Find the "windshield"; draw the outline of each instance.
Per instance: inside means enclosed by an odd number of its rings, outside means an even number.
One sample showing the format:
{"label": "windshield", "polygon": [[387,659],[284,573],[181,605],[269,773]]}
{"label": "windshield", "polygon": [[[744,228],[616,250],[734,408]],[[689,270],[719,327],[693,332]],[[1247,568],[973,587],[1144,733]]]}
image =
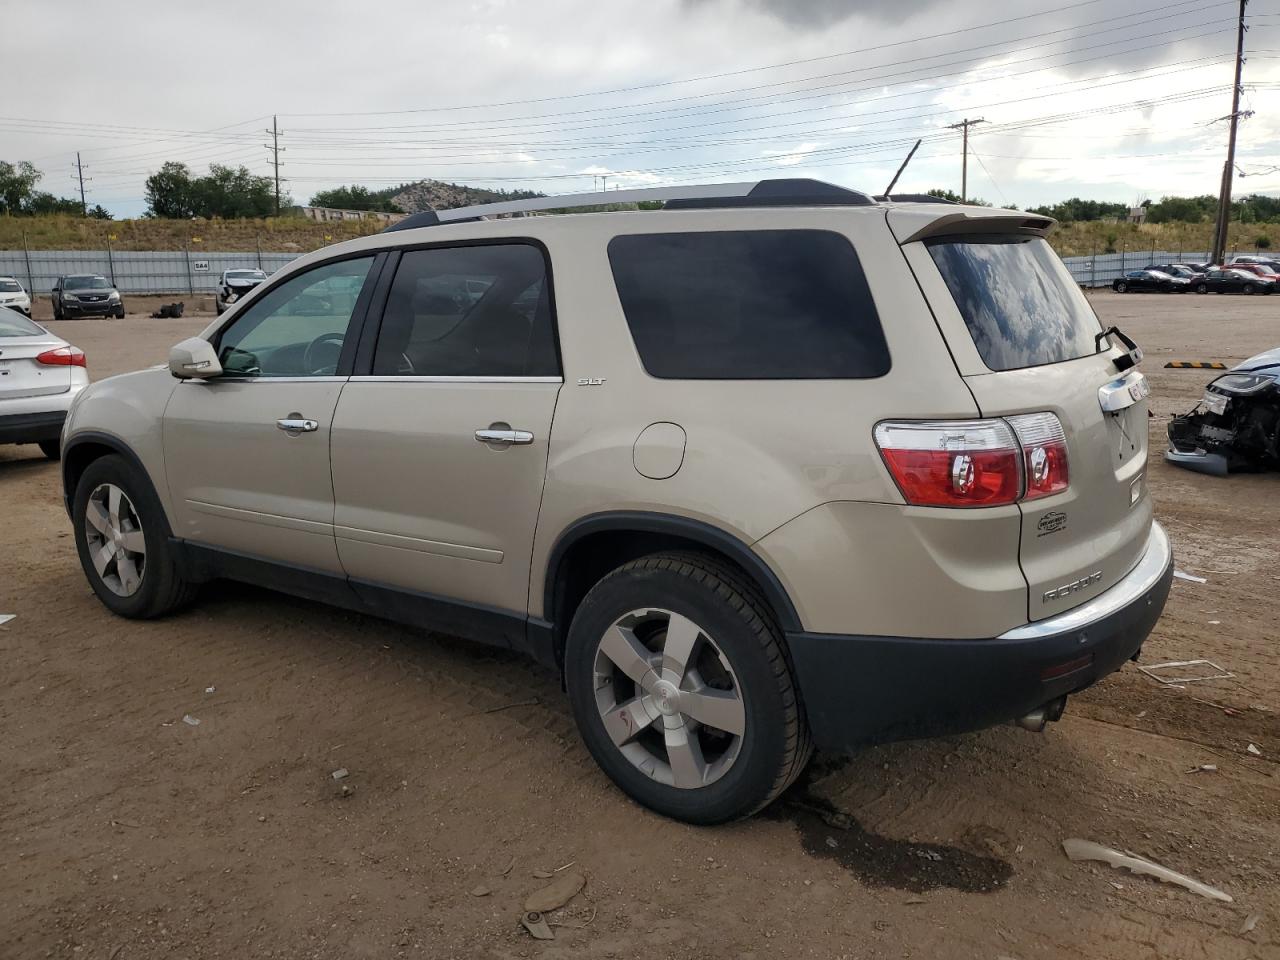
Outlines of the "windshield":
{"label": "windshield", "polygon": [[1058,256],[1043,238],[1022,236],[996,237],[983,235],[969,238],[947,238],[928,242],[928,248],[962,316],[982,360],[990,370],[1001,371],[1049,364],[1080,358],[1097,352],[1095,337],[1102,329],[1090,306]]}
{"label": "windshield", "polygon": [[226,276],[230,279],[251,279],[260,280],[265,279],[265,273],[259,270],[228,270]]}
{"label": "windshield", "polygon": [[28,337],[44,335],[45,331],[40,327],[17,312],[8,308],[0,308],[0,338],[11,337]]}
{"label": "windshield", "polygon": [[0,293],[16,293],[24,291],[17,281],[10,279],[0,279]]}
{"label": "windshield", "polygon": [[97,289],[108,289],[112,286],[105,278],[98,276],[68,276],[65,281],[65,288],[74,290]]}

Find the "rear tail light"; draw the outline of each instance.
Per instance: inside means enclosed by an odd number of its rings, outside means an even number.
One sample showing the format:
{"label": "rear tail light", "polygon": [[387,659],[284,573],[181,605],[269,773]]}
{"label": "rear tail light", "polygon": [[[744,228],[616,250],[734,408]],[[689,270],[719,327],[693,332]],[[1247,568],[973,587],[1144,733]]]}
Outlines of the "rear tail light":
{"label": "rear tail light", "polygon": [[1061,424],[1053,414],[1039,413],[1003,419],[940,421],[885,421],[875,427],[875,441],[889,470],[908,504],[930,506],[971,507],[1005,505],[1052,495],[1068,488],[1067,449]]}
{"label": "rear tail light", "polygon": [[35,358],[38,363],[53,366],[86,366],[86,356],[82,351],[73,346],[66,346],[43,352]]}
{"label": "rear tail light", "polygon": [[1018,438],[1022,448],[1025,477],[1025,500],[1033,500],[1059,493],[1067,489],[1069,482],[1068,458],[1064,432],[1061,423],[1055,415],[1046,412],[1015,416],[1008,419]]}

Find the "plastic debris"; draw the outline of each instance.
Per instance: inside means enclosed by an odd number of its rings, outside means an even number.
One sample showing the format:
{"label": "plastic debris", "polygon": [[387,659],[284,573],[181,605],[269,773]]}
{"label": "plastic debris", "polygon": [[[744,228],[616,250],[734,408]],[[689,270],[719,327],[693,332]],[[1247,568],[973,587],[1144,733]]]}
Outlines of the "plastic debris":
{"label": "plastic debris", "polygon": [[532,872],[532,876],[539,879],[549,879],[555,876],[553,872],[543,869],[534,869]]}
{"label": "plastic debris", "polygon": [[1259,757],[1262,753],[1261,749],[1255,744],[1249,743],[1246,749],[1248,753]]}
{"label": "plastic debris", "polygon": [[212,694],[216,692],[215,686],[209,686],[204,689],[205,694]]}
{"label": "plastic debris", "polygon": [[3,625],[15,619],[17,615],[15,614],[0,614],[0,625]]}
{"label": "plastic debris", "polygon": [[[1203,659],[1182,661],[1172,661],[1145,666],[1139,665],[1138,669],[1145,674],[1163,684],[1171,686],[1181,686],[1185,684],[1213,680],[1234,678],[1234,674],[1213,662]],[[1214,672],[1208,673],[1201,671],[1201,675],[1176,675],[1167,677],[1161,675],[1161,671],[1173,671],[1184,670],[1191,667],[1207,667]]]}
{"label": "plastic debris", "polygon": [[189,714],[187,714],[182,717],[182,722],[190,726],[194,727],[199,725],[201,721],[197,718],[194,717]]}
{"label": "plastic debris", "polygon": [[1253,931],[1261,917],[1255,913],[1247,916],[1243,922],[1239,931],[1239,935],[1243,936]]}
{"label": "plastic debris", "polygon": [[1187,771],[1188,773],[1211,772],[1217,772],[1218,768],[1216,764],[1202,764],[1192,768]]}
{"label": "plastic debris", "polygon": [[543,913],[562,907],[581,891],[585,885],[585,877],[579,871],[570,871],[561,875],[551,883],[532,893],[526,900],[524,906],[525,911]]}
{"label": "plastic debris", "polygon": [[1181,570],[1175,569],[1174,573],[1174,577],[1190,582],[1201,584],[1207,583],[1207,578],[1189,574]]}
{"label": "plastic debris", "polygon": [[540,912],[530,911],[521,916],[521,923],[531,936],[540,940],[554,940],[554,934]]}
{"label": "plastic debris", "polygon": [[1127,869],[1133,873],[1152,877],[1163,882],[1177,885],[1207,898],[1229,903],[1234,901],[1229,894],[1158,864],[1127,852],[1123,853],[1095,842],[1077,838],[1068,838],[1062,844],[1064,851],[1072,861],[1098,861],[1106,863],[1115,868]]}
{"label": "plastic debris", "polygon": [[333,771],[331,774],[332,780],[339,781],[345,779],[349,774],[348,768],[340,768]]}

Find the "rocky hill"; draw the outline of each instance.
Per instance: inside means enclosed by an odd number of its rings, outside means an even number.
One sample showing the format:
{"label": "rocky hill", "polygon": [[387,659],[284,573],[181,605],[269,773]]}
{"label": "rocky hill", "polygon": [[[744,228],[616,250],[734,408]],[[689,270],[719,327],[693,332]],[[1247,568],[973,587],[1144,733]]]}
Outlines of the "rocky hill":
{"label": "rocky hill", "polygon": [[395,206],[407,213],[419,212],[428,208],[438,210],[449,209],[478,204],[539,197],[544,194],[528,191],[489,190],[433,180],[426,180],[402,187],[391,199]]}

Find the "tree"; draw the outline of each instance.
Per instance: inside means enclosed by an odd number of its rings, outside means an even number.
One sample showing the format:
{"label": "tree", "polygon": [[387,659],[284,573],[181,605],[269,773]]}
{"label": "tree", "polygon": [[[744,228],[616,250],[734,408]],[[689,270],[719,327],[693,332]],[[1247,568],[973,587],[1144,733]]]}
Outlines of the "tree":
{"label": "tree", "polygon": [[21,161],[15,165],[5,161],[0,161],[0,213],[15,214],[25,213],[36,183],[41,179],[42,175],[30,161]]}
{"label": "tree", "polygon": [[991,207],[992,203],[976,198],[970,198],[965,200],[958,194],[948,189],[940,188],[934,188],[927,191],[927,195],[941,199],[957,203],[966,203],[972,205],[984,206]]}
{"label": "tree", "polygon": [[1075,197],[1054,204],[1030,208],[1028,212],[1052,218],[1064,223],[1080,221],[1093,221],[1125,218],[1129,212],[1126,204],[1087,200]]}
{"label": "tree", "polygon": [[376,191],[371,191],[361,185],[351,185],[318,192],[309,201],[312,206],[361,211],[404,212],[392,202],[392,197],[400,191],[399,187]]}
{"label": "tree", "polygon": [[[236,219],[266,217],[274,212],[274,187],[270,178],[254,175],[244,165],[237,168],[212,164],[206,177],[193,176],[185,164],[167,161],[159,171],[146,179],[146,197],[148,204],[148,215],[156,218],[187,219],[194,217]],[[289,202],[287,197],[282,197],[282,204]]]}
{"label": "tree", "polygon": [[1156,224],[1171,222],[1199,223],[1211,220],[1215,217],[1217,208],[1217,198],[1209,195],[1194,197],[1162,197],[1160,201],[1151,205],[1148,209],[1147,221]]}
{"label": "tree", "polygon": [[79,199],[59,198],[49,193],[41,191],[35,191],[30,196],[22,212],[29,215],[62,214],[79,215],[83,212]]}
{"label": "tree", "polygon": [[87,211],[87,216],[92,219],[107,220],[113,220],[112,214],[99,204],[96,204]]}

